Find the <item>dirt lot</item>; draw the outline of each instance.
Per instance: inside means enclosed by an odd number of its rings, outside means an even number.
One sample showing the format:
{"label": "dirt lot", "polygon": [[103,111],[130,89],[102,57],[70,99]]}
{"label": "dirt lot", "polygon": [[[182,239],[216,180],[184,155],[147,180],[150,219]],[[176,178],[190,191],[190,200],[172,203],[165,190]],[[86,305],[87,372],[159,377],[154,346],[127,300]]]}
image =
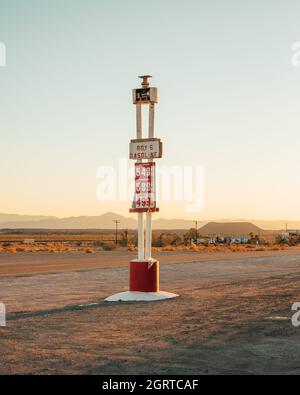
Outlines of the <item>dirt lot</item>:
{"label": "dirt lot", "polygon": [[300,250],[296,248],[285,251],[222,254],[178,253],[160,253],[162,290],[179,293],[179,298],[163,302],[131,304],[110,304],[102,301],[107,296],[127,289],[127,264],[133,255],[124,251],[104,252],[92,255],[62,254],[24,254],[0,256],[0,301],[6,303],[8,314],[7,326],[0,329],[0,346],[1,352],[0,373],[66,374],[140,374],[207,374],[300,373],[300,328],[294,328],[291,324],[291,305],[300,300]]}

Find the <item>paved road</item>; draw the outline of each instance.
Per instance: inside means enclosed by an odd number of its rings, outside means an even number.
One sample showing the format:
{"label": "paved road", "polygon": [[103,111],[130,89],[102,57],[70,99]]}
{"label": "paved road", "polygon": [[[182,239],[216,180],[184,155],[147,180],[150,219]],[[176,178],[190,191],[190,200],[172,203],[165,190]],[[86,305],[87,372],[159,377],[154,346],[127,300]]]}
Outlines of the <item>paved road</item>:
{"label": "paved road", "polygon": [[[30,276],[40,274],[50,274],[62,272],[77,271],[83,271],[95,269],[122,266],[128,265],[129,261],[136,258],[136,254],[122,250],[109,252],[100,251],[94,254],[76,253],[28,253],[6,254],[0,254],[0,277],[23,276]],[[162,264],[175,263],[186,263],[202,261],[233,260],[244,258],[263,257],[300,255],[300,248],[292,248],[285,251],[268,251],[240,253],[204,253],[184,251],[180,252],[167,252],[155,253],[154,255]]]}

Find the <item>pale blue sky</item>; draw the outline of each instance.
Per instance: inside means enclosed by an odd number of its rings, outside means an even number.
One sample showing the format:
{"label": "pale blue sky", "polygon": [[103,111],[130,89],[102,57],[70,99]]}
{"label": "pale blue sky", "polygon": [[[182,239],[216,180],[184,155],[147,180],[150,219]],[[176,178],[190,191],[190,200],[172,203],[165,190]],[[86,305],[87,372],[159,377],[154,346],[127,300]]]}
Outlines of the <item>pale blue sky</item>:
{"label": "pale blue sky", "polygon": [[[66,216],[83,214],[94,215],[110,210],[126,214],[128,204],[102,204],[96,200],[96,171],[99,166],[116,163],[116,158],[128,156],[128,140],[134,136],[135,120],[134,107],[131,102],[131,89],[138,85],[137,75],[148,72],[154,76],[153,84],[160,88],[160,102],[157,114],[157,133],[165,143],[163,165],[204,165],[206,173],[205,207],[199,218],[212,218],[300,219],[299,149],[300,133],[299,97],[300,69],[291,66],[291,45],[300,40],[300,2],[295,0],[279,1],[263,0],[244,1],[238,0],[217,1],[137,0],[0,0],[0,40],[7,46],[7,68],[0,68],[0,159],[1,193],[0,212],[9,212]],[[162,205],[161,217],[188,217],[181,205]]]}

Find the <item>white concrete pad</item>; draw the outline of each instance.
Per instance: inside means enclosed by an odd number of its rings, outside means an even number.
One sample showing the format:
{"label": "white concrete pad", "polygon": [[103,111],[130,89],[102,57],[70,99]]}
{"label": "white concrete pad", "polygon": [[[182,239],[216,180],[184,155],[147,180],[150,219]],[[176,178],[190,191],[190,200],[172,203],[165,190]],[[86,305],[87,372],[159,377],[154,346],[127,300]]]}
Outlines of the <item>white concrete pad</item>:
{"label": "white concrete pad", "polygon": [[128,292],[124,292],[113,295],[105,299],[105,301],[110,302],[137,302],[142,301],[147,302],[164,300],[174,298],[179,296],[179,295],[171,293],[161,291],[159,292],[136,292],[126,291]]}

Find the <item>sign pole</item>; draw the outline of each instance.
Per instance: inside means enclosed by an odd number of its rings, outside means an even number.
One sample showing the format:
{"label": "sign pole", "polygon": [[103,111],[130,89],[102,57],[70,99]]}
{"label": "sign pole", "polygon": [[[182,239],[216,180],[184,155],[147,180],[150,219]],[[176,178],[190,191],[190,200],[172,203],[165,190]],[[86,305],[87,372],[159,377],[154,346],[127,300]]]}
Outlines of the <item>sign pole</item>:
{"label": "sign pole", "polygon": [[146,249],[145,256],[146,260],[152,260],[151,253],[152,235],[152,213],[150,212],[151,213],[146,213]]}
{"label": "sign pole", "polygon": [[144,258],[144,218],[143,213],[138,213],[138,258],[139,260],[143,260]]}
{"label": "sign pole", "polygon": [[[146,260],[152,260],[151,252],[152,248],[152,213],[151,211],[146,213],[146,251],[145,256]],[[149,124],[148,135],[149,139],[154,138],[154,129],[155,107],[155,103],[150,103],[149,108]],[[148,160],[149,163],[153,162],[153,158]]]}
{"label": "sign pole", "polygon": [[137,131],[137,139],[142,139],[142,106],[141,104],[137,104],[136,107],[136,113]]}
{"label": "sign pole", "polygon": [[[150,87],[149,81],[150,75],[138,77],[142,79],[142,88],[133,90],[133,102],[136,106],[136,140],[131,140],[130,145],[130,159],[135,160],[135,190],[133,203],[130,212],[137,213],[138,223],[138,258],[130,262],[129,291],[120,293],[107,298],[106,301],[114,302],[117,301],[154,301],[167,299],[176,297],[179,295],[160,291],[159,286],[159,262],[152,258],[152,214],[160,210],[156,207],[155,184],[155,166],[154,159],[162,158],[162,144],[160,139],[154,137],[155,106],[158,101],[158,89]],[[148,138],[143,138],[142,121],[142,105],[149,105],[149,115]],[[144,246],[144,212],[146,216],[146,242]]]}
{"label": "sign pole", "polygon": [[[144,260],[144,217],[143,213],[138,213],[138,259],[142,260],[143,258]],[[142,139],[142,103],[141,105],[140,103],[136,105],[136,114],[137,126],[136,135],[137,139]]]}

